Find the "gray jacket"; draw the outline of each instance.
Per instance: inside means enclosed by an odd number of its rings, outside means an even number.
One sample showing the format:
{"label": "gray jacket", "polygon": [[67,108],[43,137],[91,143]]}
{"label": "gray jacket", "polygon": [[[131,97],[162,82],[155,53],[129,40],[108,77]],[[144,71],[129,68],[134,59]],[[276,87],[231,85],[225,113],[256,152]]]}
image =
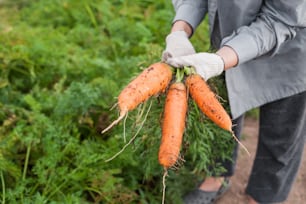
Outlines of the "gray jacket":
{"label": "gray jacket", "polygon": [[293,95],[301,92],[306,91],[306,1],[302,0],[196,0],[172,0],[176,13],[174,20],[183,20],[189,23],[192,27],[194,31],[208,12],[211,34],[211,41],[232,47],[238,55],[239,59],[239,63],[237,67],[230,69],[226,72],[226,80],[232,116],[236,118],[246,111],[272,101]]}

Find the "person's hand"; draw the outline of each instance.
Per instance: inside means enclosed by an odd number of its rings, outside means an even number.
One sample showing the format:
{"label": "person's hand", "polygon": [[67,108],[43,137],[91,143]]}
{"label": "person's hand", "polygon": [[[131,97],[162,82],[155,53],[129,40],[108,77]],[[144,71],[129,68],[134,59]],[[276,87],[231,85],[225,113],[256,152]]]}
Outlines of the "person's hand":
{"label": "person's hand", "polygon": [[166,37],[166,49],[163,51],[162,56],[162,61],[165,62],[170,58],[172,57],[176,57],[188,55],[196,53],[195,52],[195,50],[193,46],[189,40],[187,33],[184,31],[175,31],[171,33]]}
{"label": "person's hand", "polygon": [[218,55],[213,53],[209,53],[203,52],[202,53],[198,53],[190,55],[171,58],[170,58],[165,62],[175,67],[180,67],[191,66],[195,68],[196,72],[197,73],[202,76],[205,80],[207,80],[212,77],[219,75],[224,71],[224,62],[222,58]]}

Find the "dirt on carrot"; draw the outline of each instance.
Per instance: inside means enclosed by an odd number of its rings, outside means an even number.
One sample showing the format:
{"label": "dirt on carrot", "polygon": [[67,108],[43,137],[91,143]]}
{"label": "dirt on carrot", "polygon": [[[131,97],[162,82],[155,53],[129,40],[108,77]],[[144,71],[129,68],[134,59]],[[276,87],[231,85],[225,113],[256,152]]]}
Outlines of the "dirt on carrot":
{"label": "dirt on carrot", "polygon": [[163,119],[162,124],[162,134],[161,143],[159,149],[158,158],[160,165],[164,167],[163,184],[163,191],[162,204],[165,202],[166,184],[166,178],[168,174],[168,169],[173,168],[178,164],[181,146],[182,144],[185,127],[186,117],[188,106],[188,98],[186,86],[181,82],[175,82],[170,85],[167,93],[166,98],[164,109]]}
{"label": "dirt on carrot", "polygon": [[206,82],[200,75],[196,74],[192,74],[187,77],[185,82],[188,90],[191,96],[198,106],[202,112],[216,124],[220,127],[228,131],[232,131],[232,122],[230,117],[217,98],[215,94],[210,88]]}
{"label": "dirt on carrot", "polygon": [[162,62],[158,62],[151,65],[147,68],[141,73],[124,88],[121,92],[118,97],[118,105],[120,113],[118,119],[116,120],[101,132],[104,133],[110,129],[119,122],[126,116],[128,112],[136,108],[140,104],[144,102],[153,96],[165,91],[172,78],[172,72],[170,66]]}
{"label": "dirt on carrot", "polygon": [[162,135],[160,147],[158,156],[159,162],[163,167],[168,168],[172,167],[176,164],[178,160],[184,133],[188,103],[187,102],[187,91],[185,85],[181,82],[174,82],[170,87],[167,93],[165,105],[164,110],[164,115],[162,125]]}
{"label": "dirt on carrot", "polygon": [[196,103],[201,111],[210,119],[217,125],[221,128],[230,132],[235,140],[239,143],[244,150],[250,155],[249,151],[247,149],[238,139],[234,134],[233,130],[232,129],[232,122],[230,117],[217,98],[215,93],[211,90],[209,86],[206,82],[200,75],[196,74],[192,74],[187,76],[185,83],[190,94],[192,98]]}

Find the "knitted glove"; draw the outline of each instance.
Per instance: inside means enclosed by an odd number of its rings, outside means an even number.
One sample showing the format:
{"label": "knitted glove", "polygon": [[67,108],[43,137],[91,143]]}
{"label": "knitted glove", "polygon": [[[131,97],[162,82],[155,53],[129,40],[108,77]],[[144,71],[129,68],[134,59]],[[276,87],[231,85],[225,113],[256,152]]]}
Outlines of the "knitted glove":
{"label": "knitted glove", "polygon": [[189,40],[187,33],[184,31],[177,31],[170,33],[166,38],[166,48],[163,52],[162,57],[162,61],[165,62],[170,58],[172,57],[176,57],[193,54],[195,53],[195,50],[193,46]]}
{"label": "knitted glove", "polygon": [[175,67],[179,67],[190,66],[194,67],[197,73],[202,76],[205,80],[207,80],[212,77],[219,75],[224,71],[224,64],[223,59],[218,55],[213,53],[209,53],[203,52],[202,53],[198,53],[190,55],[178,57],[170,58],[165,62]]}

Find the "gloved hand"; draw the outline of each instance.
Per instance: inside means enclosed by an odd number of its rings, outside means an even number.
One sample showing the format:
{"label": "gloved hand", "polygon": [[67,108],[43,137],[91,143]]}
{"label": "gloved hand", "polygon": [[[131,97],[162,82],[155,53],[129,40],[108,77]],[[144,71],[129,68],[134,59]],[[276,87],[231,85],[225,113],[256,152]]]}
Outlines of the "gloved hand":
{"label": "gloved hand", "polygon": [[218,55],[213,53],[209,53],[203,52],[202,53],[198,53],[190,55],[177,57],[174,58],[170,58],[165,62],[175,67],[179,67],[190,66],[194,67],[197,73],[202,76],[205,80],[207,80],[212,77],[216,76],[220,74],[224,71],[224,62],[222,58]]}
{"label": "gloved hand", "polygon": [[193,46],[189,40],[187,33],[184,31],[175,31],[171,33],[166,37],[166,48],[163,52],[162,57],[162,61],[165,62],[170,58],[172,57],[176,57],[193,54],[195,53],[195,50]]}

